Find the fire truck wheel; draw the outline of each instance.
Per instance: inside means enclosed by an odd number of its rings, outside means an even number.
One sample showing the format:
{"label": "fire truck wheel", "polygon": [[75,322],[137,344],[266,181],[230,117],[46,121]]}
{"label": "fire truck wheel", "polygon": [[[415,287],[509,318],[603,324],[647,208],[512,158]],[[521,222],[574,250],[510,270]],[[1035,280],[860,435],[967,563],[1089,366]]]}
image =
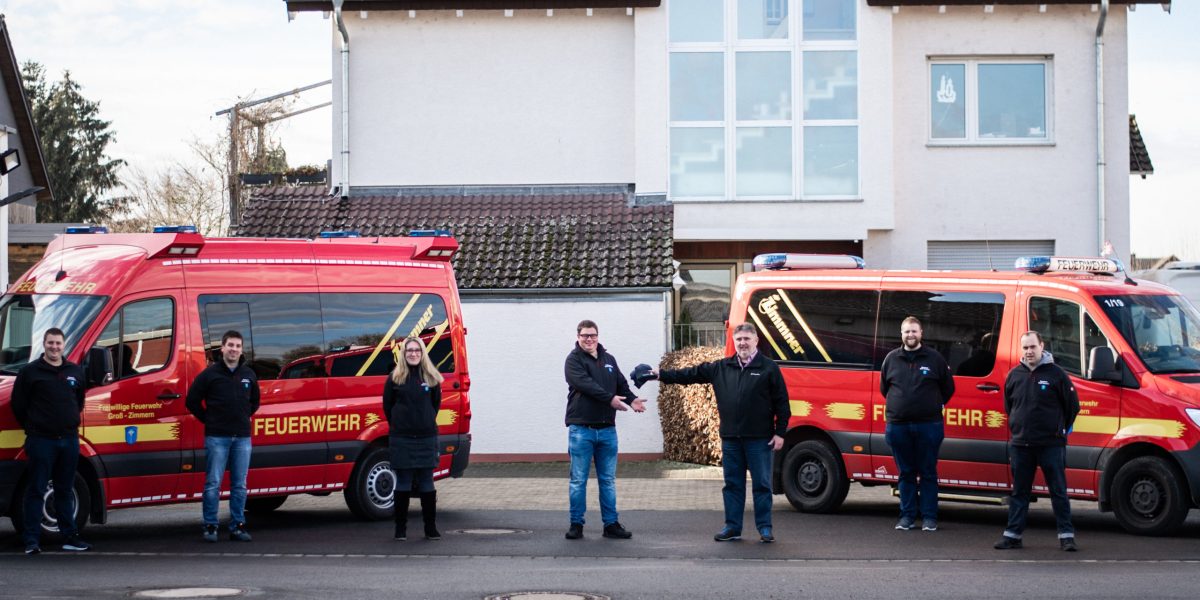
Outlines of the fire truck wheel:
{"label": "fire truck wheel", "polygon": [[388,450],[384,448],[376,448],[369,451],[356,467],[345,490],[345,500],[352,513],[363,520],[383,520],[393,517],[393,493],[395,485],[395,477],[390,465]]}
{"label": "fire truck wheel", "polygon": [[799,512],[824,513],[835,511],[842,504],[848,492],[849,483],[844,466],[836,449],[823,441],[809,440],[798,443],[787,452],[782,465],[782,486],[788,500]]}
{"label": "fire truck wheel", "polygon": [[289,496],[271,496],[269,497],[248,498],[246,501],[245,510],[254,514],[265,514],[274,511],[283,505]]}
{"label": "fire truck wheel", "polygon": [[1154,456],[1143,456],[1129,461],[1120,467],[1113,479],[1110,494],[1115,515],[1121,526],[1131,533],[1143,535],[1163,535],[1177,531],[1186,518],[1190,507],[1182,483],[1182,476],[1172,464],[1162,458]]}
{"label": "fire truck wheel", "polygon": [[[76,527],[80,532],[85,528],[90,514],[91,504],[91,499],[86,482],[82,475],[76,473],[74,481],[75,511],[75,519]],[[57,516],[54,506],[54,492],[52,482],[44,496],[44,502],[42,518],[42,534],[55,533],[59,531]],[[13,527],[19,533],[24,530],[24,502],[25,492],[28,486],[28,481],[24,481],[19,487],[13,499],[10,515]]]}

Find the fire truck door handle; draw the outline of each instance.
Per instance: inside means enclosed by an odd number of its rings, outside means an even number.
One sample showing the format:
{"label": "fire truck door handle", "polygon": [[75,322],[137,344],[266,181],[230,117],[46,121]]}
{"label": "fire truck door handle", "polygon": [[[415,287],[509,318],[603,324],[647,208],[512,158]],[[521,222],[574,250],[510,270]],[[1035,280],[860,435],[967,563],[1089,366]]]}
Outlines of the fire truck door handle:
{"label": "fire truck door handle", "polygon": [[989,392],[996,392],[1000,390],[1000,386],[992,383],[981,383],[976,386],[976,388],[982,391]]}
{"label": "fire truck door handle", "polygon": [[161,393],[157,396],[157,399],[162,400],[166,400],[168,401],[177,399],[181,397],[181,395],[168,390]]}

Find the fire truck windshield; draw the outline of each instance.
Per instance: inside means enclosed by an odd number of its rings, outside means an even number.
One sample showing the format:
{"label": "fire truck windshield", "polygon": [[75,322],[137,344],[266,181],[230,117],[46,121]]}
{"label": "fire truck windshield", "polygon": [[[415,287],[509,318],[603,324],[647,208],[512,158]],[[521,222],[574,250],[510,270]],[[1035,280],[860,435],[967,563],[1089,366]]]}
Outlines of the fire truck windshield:
{"label": "fire truck windshield", "polygon": [[34,295],[4,295],[0,301],[0,374],[15,375],[21,367],[43,354],[41,340],[46,330],[56,326],[67,334],[64,355],[68,355],[107,301],[107,297],[75,295],[38,294]]}
{"label": "fire truck windshield", "polygon": [[1200,373],[1200,313],[1181,296],[1153,295],[1120,295],[1116,296],[1097,296],[1096,301],[1151,372],[1161,374]]}

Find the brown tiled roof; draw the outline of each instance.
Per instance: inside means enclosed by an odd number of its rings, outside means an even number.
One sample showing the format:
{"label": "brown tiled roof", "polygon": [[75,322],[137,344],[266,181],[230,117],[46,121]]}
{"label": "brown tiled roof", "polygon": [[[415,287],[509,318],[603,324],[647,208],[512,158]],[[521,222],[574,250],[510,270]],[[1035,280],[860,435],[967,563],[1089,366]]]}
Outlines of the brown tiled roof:
{"label": "brown tiled roof", "polygon": [[[343,6],[343,11],[430,10],[460,10],[551,9],[659,7],[662,0],[346,0]],[[333,11],[331,0],[284,0],[288,11]]]}
{"label": "brown tiled roof", "polygon": [[1145,144],[1135,117],[1132,113],[1129,117],[1130,161],[1130,170],[1131,174],[1141,175],[1143,179],[1149,174],[1153,174],[1154,170]]}
{"label": "brown tiled roof", "polygon": [[324,230],[357,230],[362,236],[399,236],[415,229],[449,229],[462,246],[454,260],[460,289],[525,289],[670,287],[673,274],[672,256],[673,214],[671,205],[631,206],[626,193],[547,193],[529,187],[525,193],[458,193],[440,192],[353,196],[345,199],[327,195],[325,186],[299,186],[256,189],[245,211],[236,235],[258,237],[314,237]]}

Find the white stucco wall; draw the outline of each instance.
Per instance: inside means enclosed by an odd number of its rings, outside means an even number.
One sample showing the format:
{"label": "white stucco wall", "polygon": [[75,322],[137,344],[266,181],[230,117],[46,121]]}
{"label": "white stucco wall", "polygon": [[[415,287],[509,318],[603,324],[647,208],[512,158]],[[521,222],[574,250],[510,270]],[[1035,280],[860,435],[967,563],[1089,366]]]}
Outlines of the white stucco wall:
{"label": "white stucco wall", "polygon": [[[363,20],[357,11],[348,12],[345,19],[350,38],[350,173],[352,186],[447,185],[498,185],[627,183],[634,180],[633,56],[634,20],[624,9],[595,10],[590,18],[584,10],[555,10],[551,18],[544,11],[522,10],[507,18],[502,11],[469,10],[457,18],[454,11],[417,11],[414,19],[405,11],[373,11]],[[340,38],[335,29],[332,47],[334,91],[334,157],[340,150]],[[334,158],[334,182],[341,170]]]}
{"label": "white stucco wall", "polygon": [[[607,295],[510,300],[464,295],[462,301],[471,381],[473,454],[566,454],[566,431],[564,423],[567,389],[564,377],[564,360],[575,344],[576,324],[586,318],[598,323],[601,344],[612,353],[627,376],[638,363],[656,364],[667,349],[666,324],[668,305],[660,292],[634,295]],[[617,420],[620,453],[662,453],[662,438],[657,408],[657,384],[653,382],[633,391],[648,400],[646,413],[618,412]]]}
{"label": "white stucco wall", "polygon": [[[1099,251],[1097,233],[1095,132],[1096,128],[1094,34],[1099,15],[1086,6],[1048,6],[1045,14],[1033,6],[996,5],[991,15],[978,6],[947,6],[943,15],[934,7],[905,7],[893,18],[895,227],[884,243],[865,244],[868,265],[884,268],[925,268],[927,240],[1055,239],[1057,254],[1096,255]],[[1006,147],[932,147],[927,145],[929,116],[928,56],[1052,56],[1052,91],[1053,145]],[[1105,34],[1105,86],[1108,236],[1123,259],[1129,258],[1128,107],[1126,15],[1124,6],[1111,8]]]}

